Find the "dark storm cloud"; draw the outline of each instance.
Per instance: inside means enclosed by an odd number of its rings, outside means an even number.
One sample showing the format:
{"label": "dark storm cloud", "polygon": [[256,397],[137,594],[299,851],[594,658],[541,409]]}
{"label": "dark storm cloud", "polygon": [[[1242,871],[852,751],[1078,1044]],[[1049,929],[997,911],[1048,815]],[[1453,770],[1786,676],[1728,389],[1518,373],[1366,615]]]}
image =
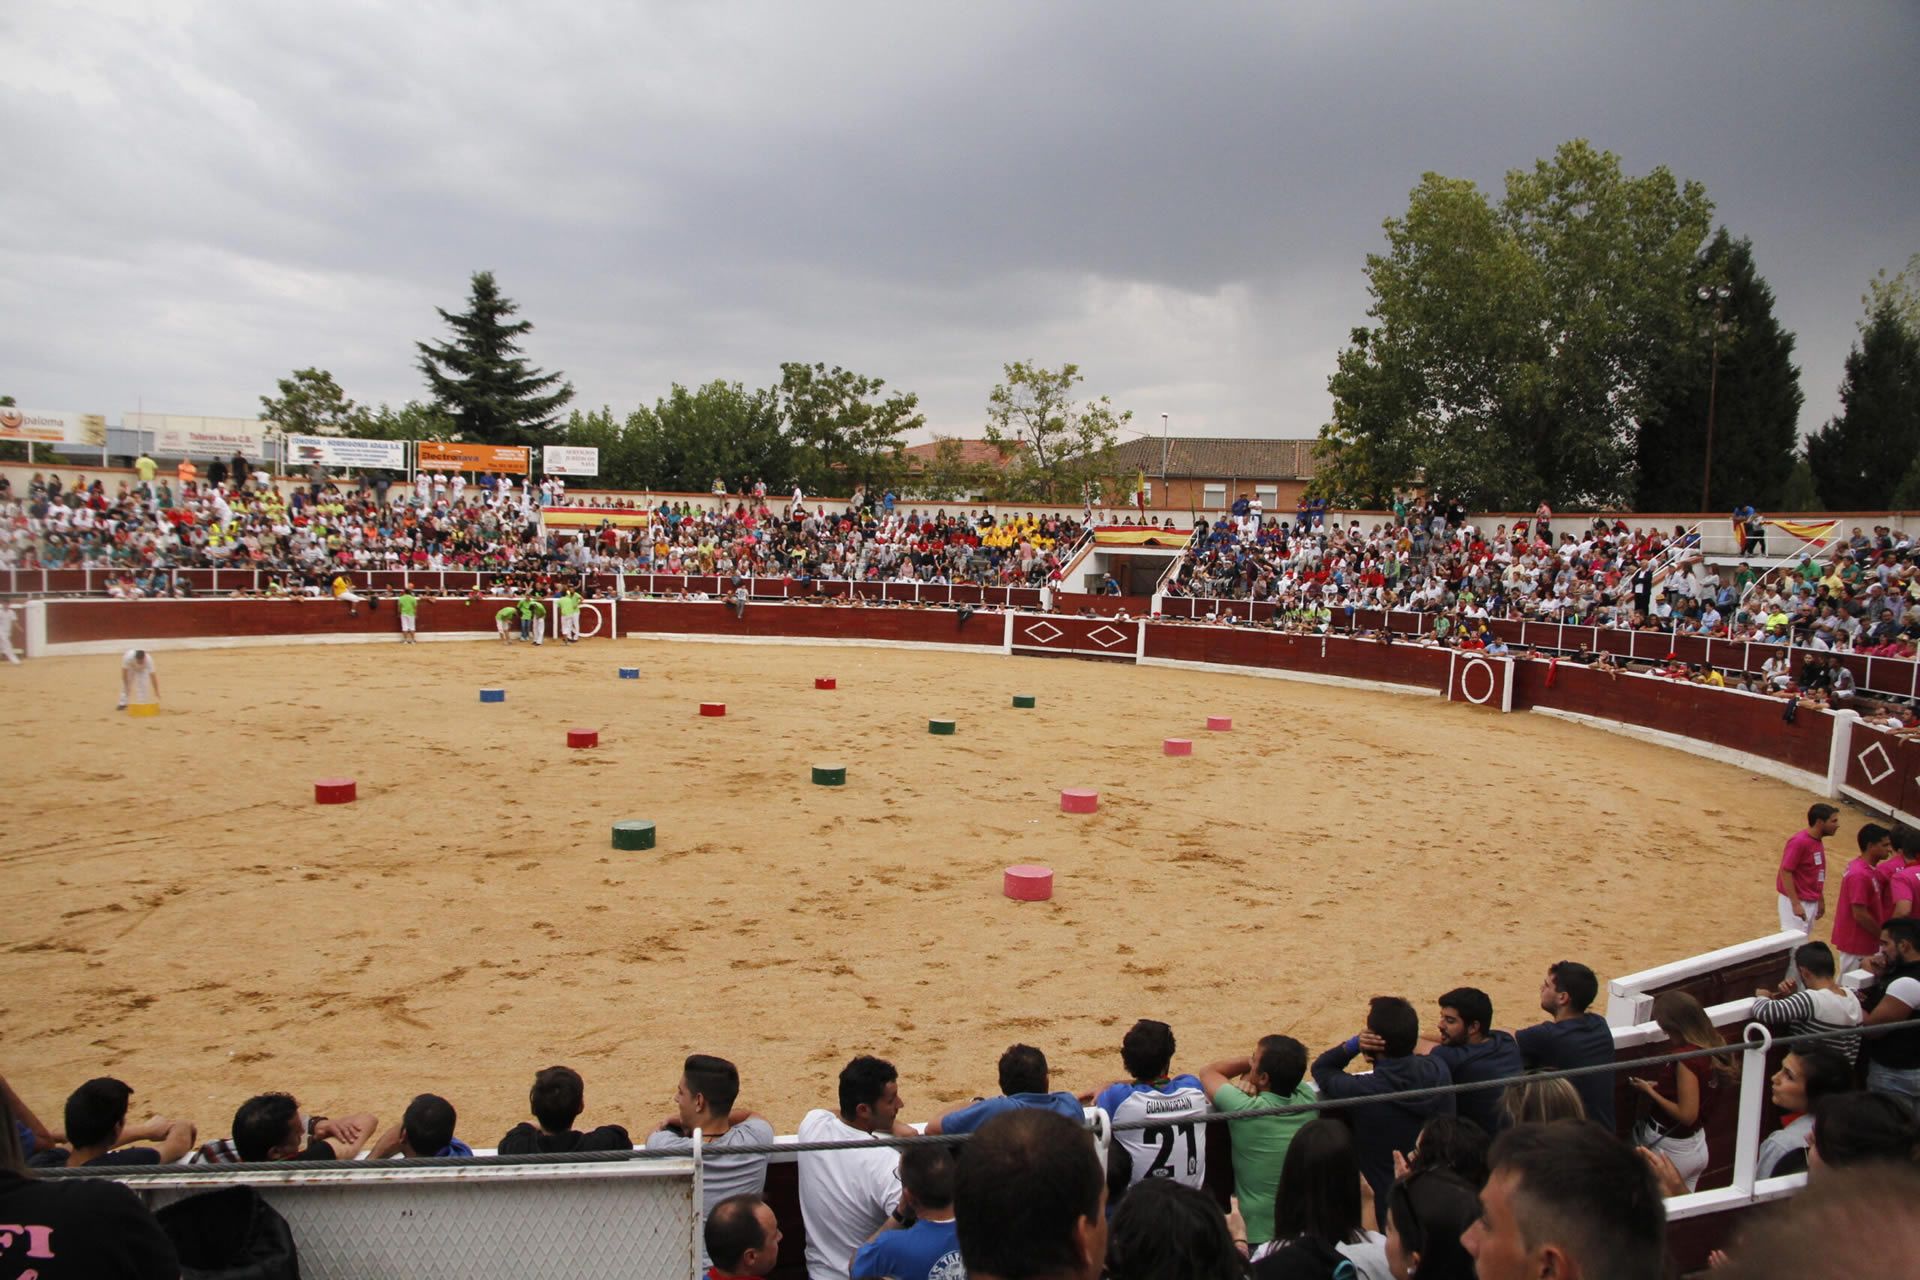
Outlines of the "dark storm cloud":
{"label": "dark storm cloud", "polygon": [[1487,184],[1576,135],[1618,152],[1634,173],[1662,164],[1705,182],[1728,226],[1749,237],[1800,344],[1811,427],[1829,413],[1865,280],[1920,249],[1912,127],[1920,20],[1913,6],[1607,6],[911,6],[151,4],[60,6],[28,0],[0,11],[0,117],[12,170],[0,202],[0,387],[36,407],[247,414],[287,369],[320,363],[364,401],[418,396],[410,340],[435,333],[434,305],[457,306],[468,271],[489,266],[537,325],[530,353],[571,376],[584,404],[626,409],[678,380],[770,380],[783,358],[839,362],[920,392],[935,427],[972,434],[1003,360],[1072,360],[1150,430],[1164,411],[1186,431],[1309,435],[1326,416],[1325,378],[1348,329],[1365,317],[1362,260],[1425,169]]}

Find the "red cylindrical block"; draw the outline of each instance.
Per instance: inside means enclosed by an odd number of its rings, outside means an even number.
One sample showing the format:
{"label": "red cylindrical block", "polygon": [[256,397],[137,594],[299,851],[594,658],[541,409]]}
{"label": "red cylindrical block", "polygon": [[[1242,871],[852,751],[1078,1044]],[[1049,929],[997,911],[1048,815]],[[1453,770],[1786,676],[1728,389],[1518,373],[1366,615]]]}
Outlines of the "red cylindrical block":
{"label": "red cylindrical block", "polygon": [[1096,811],[1098,806],[1098,792],[1090,789],[1066,789],[1061,791],[1061,808],[1063,812],[1078,813],[1090,813]]}
{"label": "red cylindrical block", "polygon": [[357,798],[356,781],[349,778],[331,778],[318,780],[314,784],[315,802],[319,804],[341,804],[354,802]]}
{"label": "red cylindrical block", "polygon": [[582,728],[574,728],[567,731],[567,745],[572,748],[587,748],[596,747],[598,743],[598,735],[597,730]]}
{"label": "red cylindrical block", "polygon": [[831,677],[817,677],[814,682],[814,687],[818,690],[833,690],[837,688],[837,683],[835,678]]}
{"label": "red cylindrical block", "polygon": [[1035,865],[1019,865],[1006,868],[1003,880],[1003,893],[1007,898],[1022,901],[1044,901],[1051,898],[1053,874],[1049,868]]}
{"label": "red cylindrical block", "polygon": [[1168,738],[1163,740],[1163,754],[1167,756],[1191,756],[1193,748],[1192,740],[1184,738]]}
{"label": "red cylindrical block", "polygon": [[1232,727],[1232,718],[1228,716],[1207,716],[1206,728],[1211,731],[1230,731]]}
{"label": "red cylindrical block", "polygon": [[726,704],[715,702],[702,702],[700,706],[699,715],[707,717],[720,717],[726,715]]}

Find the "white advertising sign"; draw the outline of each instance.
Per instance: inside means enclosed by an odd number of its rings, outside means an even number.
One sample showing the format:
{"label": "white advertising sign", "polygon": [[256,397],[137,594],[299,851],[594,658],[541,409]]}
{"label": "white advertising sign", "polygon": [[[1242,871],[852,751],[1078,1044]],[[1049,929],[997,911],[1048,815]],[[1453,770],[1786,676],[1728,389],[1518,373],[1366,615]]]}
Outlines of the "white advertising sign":
{"label": "white advertising sign", "polygon": [[371,439],[290,435],[286,438],[286,462],[289,468],[309,466],[316,463],[326,467],[361,468],[406,469],[405,442]]}
{"label": "white advertising sign", "polygon": [[104,416],[62,411],[40,411],[0,406],[0,440],[25,440],[47,443],[84,445],[97,448],[105,444],[106,425]]}
{"label": "white advertising sign", "polygon": [[597,476],[599,447],[549,446],[542,449],[542,469],[545,474],[559,475]]}
{"label": "white advertising sign", "polygon": [[153,452],[165,456],[224,456],[238,452],[257,462],[265,455],[265,435],[278,430],[277,423],[252,419],[140,413],[123,413],[123,429],[153,432],[154,438]]}

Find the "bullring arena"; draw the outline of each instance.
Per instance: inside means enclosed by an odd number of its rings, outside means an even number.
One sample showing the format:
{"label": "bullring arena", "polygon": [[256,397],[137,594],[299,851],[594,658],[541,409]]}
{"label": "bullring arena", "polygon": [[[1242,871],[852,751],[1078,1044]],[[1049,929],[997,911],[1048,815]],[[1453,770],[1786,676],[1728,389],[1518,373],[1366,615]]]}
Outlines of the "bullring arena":
{"label": "bullring arena", "polygon": [[[1736,1038],[1756,982],[1774,980],[1795,937],[1772,932],[1773,852],[1816,795],[1912,814],[1920,744],[1836,714],[1567,660],[1580,649],[1642,659],[1643,634],[1494,620],[1490,632],[1531,656],[1482,656],[1424,642],[1420,615],[1352,613],[1346,635],[1127,613],[1045,613],[1019,589],[862,586],[800,603],[789,583],[756,580],[742,613],[716,602],[717,580],[592,577],[584,642],[537,648],[485,639],[497,600],[473,574],[432,575],[418,646],[399,646],[393,605],[240,598],[200,569],[191,599],[33,598],[23,611],[29,663],[5,670],[16,818],[5,861],[11,904],[0,1027],[13,1083],[134,1075],[138,1109],[196,1117],[206,1139],[255,1091],[289,1089],[316,1108],[395,1113],[422,1090],[456,1102],[461,1136],[484,1148],[519,1120],[532,1072],[561,1061],[585,1074],[589,1123],[623,1122],[638,1140],[665,1116],[684,1054],[717,1053],[741,1064],[742,1100],[788,1135],[853,1054],[874,1051],[899,1065],[907,1119],[995,1091],[994,1058],[1014,1040],[1044,1047],[1058,1088],[1091,1089],[1122,1075],[1117,1040],[1135,1017],[1162,1017],[1177,1029],[1180,1067],[1244,1052],[1252,1037],[1282,1030],[1317,1051],[1353,1033],[1373,993],[1403,992],[1427,1015],[1437,992],[1465,982],[1487,989],[1502,1027],[1536,1022],[1540,973],[1563,957],[1593,966],[1622,1065],[1672,1048],[1647,1011],[1653,993],[1687,990]],[[582,1273],[625,1273],[638,1248],[660,1276],[697,1270],[698,1161],[262,1173],[201,1167],[122,1176],[161,1202],[239,1178],[268,1189],[317,1274],[508,1274],[543,1257],[540,1231],[569,1214]],[[1804,1175],[1756,1180],[1752,1150],[1775,1119],[1760,1085],[1782,1052],[1757,1041],[1743,1054],[1752,1086],[1714,1121],[1702,1191],[1668,1201],[1675,1257],[1697,1264],[1753,1204],[1794,1193]],[[165,696],[152,718],[114,712],[121,652],[154,650]],[[793,1158],[775,1156],[766,1188],[787,1234],[777,1276],[804,1274]],[[1003,897],[1002,872],[1016,863],[1051,867],[1054,895],[1042,903]],[[1733,642],[1655,638],[1730,669],[1759,663]],[[1860,686],[1911,693],[1914,663],[1870,659]],[[1211,1124],[1208,1185],[1231,1186],[1231,1125]],[[654,822],[652,849],[615,849],[614,823]],[[352,778],[351,804],[314,804],[317,780]],[[1065,789],[1097,792],[1095,813],[1063,813]],[[845,786],[814,785],[820,765],[845,766]],[[371,574],[368,586],[390,597],[401,576]]]}
{"label": "bullring arena", "polygon": [[[249,1094],[285,1086],[379,1111],[428,1088],[456,1099],[472,1142],[490,1141],[522,1118],[525,1078],[550,1061],[580,1066],[602,1111],[642,1131],[664,1114],[684,1055],[713,1052],[742,1063],[749,1102],[789,1132],[854,1052],[884,1053],[902,1066],[911,1111],[923,1116],[993,1088],[992,1062],[1013,1039],[1042,1043],[1073,1088],[1115,1077],[1118,1035],[1138,1016],[1166,1018],[1198,1058],[1224,1057],[1277,1027],[1320,1047],[1352,1034],[1367,993],[1483,985],[1509,1020],[1531,1020],[1541,971],[1572,954],[1609,973],[1750,938],[1773,907],[1762,848],[1799,819],[1805,795],[1772,779],[1568,724],[1427,699],[1212,673],[993,655],[623,641],[504,649],[496,643],[185,652],[162,655],[163,714],[147,721],[114,716],[117,657],[71,657],[12,672],[18,811],[8,865],[15,912],[4,1033],[11,1072],[74,1079],[138,1062],[144,1104],[168,1113],[225,1116]],[[1055,870],[1053,900],[1020,904],[1001,896],[1002,868],[1030,862]],[[611,850],[610,824],[637,817],[657,823],[655,850]],[[344,772],[357,778],[354,806],[312,805],[311,781]],[[1063,814],[1060,789],[1097,789],[1096,814]],[[812,763],[845,763],[845,788],[812,786]],[[597,749],[568,749],[571,726],[596,727]],[[1172,735],[1197,739],[1191,758],[1161,754]],[[956,719],[951,738],[926,731],[933,715]],[[505,687],[505,704],[479,703],[481,685]],[[1231,715],[1231,731],[1207,732],[1208,714]]]}

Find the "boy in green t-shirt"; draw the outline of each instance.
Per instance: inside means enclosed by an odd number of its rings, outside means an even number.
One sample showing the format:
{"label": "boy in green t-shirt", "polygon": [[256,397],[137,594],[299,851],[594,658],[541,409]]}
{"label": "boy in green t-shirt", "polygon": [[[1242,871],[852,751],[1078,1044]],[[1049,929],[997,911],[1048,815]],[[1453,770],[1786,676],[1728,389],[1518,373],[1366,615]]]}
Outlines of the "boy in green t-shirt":
{"label": "boy in green t-shirt", "polygon": [[513,632],[516,622],[521,616],[520,607],[514,604],[509,604],[497,611],[495,616],[498,632],[503,643],[511,645],[514,638]]}
{"label": "boy in green t-shirt", "polygon": [[[1317,1094],[1305,1081],[1308,1058],[1303,1043],[1284,1035],[1263,1036],[1251,1057],[1225,1060],[1203,1067],[1197,1075],[1212,1105],[1218,1112],[1231,1113],[1259,1108],[1313,1104]],[[1312,1111],[1303,1110],[1291,1114],[1255,1117],[1231,1123],[1234,1184],[1250,1247],[1265,1243],[1273,1237],[1275,1197],[1287,1150],[1295,1134],[1315,1117]]]}
{"label": "boy in green t-shirt", "polygon": [[530,632],[531,642],[536,646],[543,645],[546,625],[547,608],[539,599],[530,595],[522,602],[523,636]]}
{"label": "boy in green t-shirt", "polygon": [[557,605],[559,633],[563,642],[570,644],[578,642],[579,636],[579,615],[583,599],[576,588],[571,588],[558,599]]}
{"label": "boy in green t-shirt", "polygon": [[403,643],[410,644],[417,643],[416,628],[419,599],[409,587],[403,590],[396,600]]}

